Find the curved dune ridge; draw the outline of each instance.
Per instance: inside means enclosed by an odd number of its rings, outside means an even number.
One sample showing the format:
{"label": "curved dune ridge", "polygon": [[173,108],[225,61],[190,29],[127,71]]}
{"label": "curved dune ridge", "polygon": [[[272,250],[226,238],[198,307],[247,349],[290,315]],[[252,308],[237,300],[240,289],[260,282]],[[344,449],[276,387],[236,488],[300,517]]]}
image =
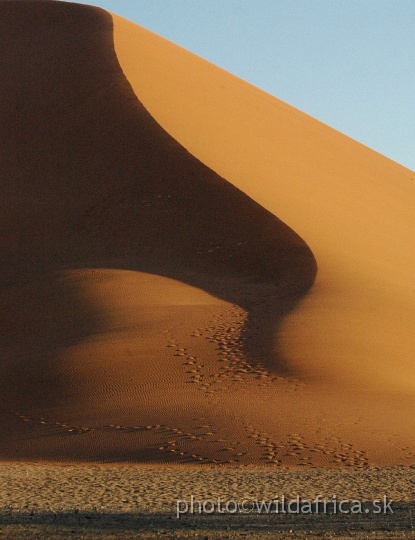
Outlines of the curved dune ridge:
{"label": "curved dune ridge", "polygon": [[30,1],[0,3],[2,139],[1,156],[1,226],[0,422],[2,459],[137,461],[173,461],[181,463],[268,463],[276,467],[343,465],[364,467],[373,463],[415,463],[411,421],[415,400],[413,367],[413,255],[408,248],[413,230],[413,173],[142,28],[98,8],[68,3]]}

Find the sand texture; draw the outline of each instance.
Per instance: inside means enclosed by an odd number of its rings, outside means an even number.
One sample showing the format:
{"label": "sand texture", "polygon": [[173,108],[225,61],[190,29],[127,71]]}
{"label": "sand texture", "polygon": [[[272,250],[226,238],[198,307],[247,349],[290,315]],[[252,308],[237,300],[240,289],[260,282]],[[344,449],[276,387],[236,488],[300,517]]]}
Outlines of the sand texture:
{"label": "sand texture", "polygon": [[150,32],[101,9],[71,3],[28,0],[0,2],[1,87],[0,220],[0,458],[5,461],[132,462],[219,465],[266,465],[274,468],[357,467],[415,464],[414,285],[415,173]]}

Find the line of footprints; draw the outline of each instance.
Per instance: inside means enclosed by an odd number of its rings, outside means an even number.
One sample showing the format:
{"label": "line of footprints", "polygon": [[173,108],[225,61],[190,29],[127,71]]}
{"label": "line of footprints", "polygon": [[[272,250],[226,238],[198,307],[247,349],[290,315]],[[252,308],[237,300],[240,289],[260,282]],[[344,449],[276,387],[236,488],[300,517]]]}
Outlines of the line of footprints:
{"label": "line of footprints", "polygon": [[[191,333],[191,338],[203,338],[214,345],[221,366],[213,373],[207,373],[205,363],[175,339],[172,330],[164,331],[167,337],[167,348],[173,348],[173,355],[183,360],[182,364],[187,370],[189,381],[198,385],[199,389],[208,396],[212,396],[220,388],[227,388],[234,383],[245,383],[248,376],[256,378],[264,383],[268,383],[282,380],[282,377],[274,376],[258,362],[253,365],[246,361],[243,350],[242,331],[247,315],[236,305],[228,313],[218,314],[209,326],[202,328],[198,328]],[[227,324],[230,315],[234,319],[232,324]]]}
{"label": "line of footprints", "polygon": [[262,433],[251,426],[246,426],[248,433],[248,437],[254,439],[255,443],[260,446],[263,451],[263,459],[266,463],[282,466],[283,462],[306,467],[312,467],[314,464],[313,456],[322,456],[334,465],[342,465],[360,468],[364,468],[369,466],[369,462],[364,451],[354,449],[352,444],[343,444],[338,437],[331,437],[320,444],[307,444],[304,437],[299,434],[292,434],[288,435],[285,441],[276,442],[269,434]]}
{"label": "line of footprints", "polygon": [[[102,431],[127,432],[152,432],[156,434],[164,434],[164,439],[152,446],[164,454],[167,460],[216,464],[225,464],[238,463],[241,457],[247,454],[247,452],[240,452],[234,447],[223,445],[230,442],[217,436],[217,432],[207,423],[194,428],[194,432],[187,430],[162,424],[152,424],[136,426],[129,426],[118,424],[110,424],[93,427],[74,425],[68,422],[50,420],[45,417],[35,417],[28,415],[23,412],[10,409],[9,412],[23,422],[47,427],[54,432],[72,434],[83,434]],[[213,453],[223,453],[223,458],[213,459],[195,451],[186,449],[189,443],[196,444],[200,441],[213,444],[217,447]]]}

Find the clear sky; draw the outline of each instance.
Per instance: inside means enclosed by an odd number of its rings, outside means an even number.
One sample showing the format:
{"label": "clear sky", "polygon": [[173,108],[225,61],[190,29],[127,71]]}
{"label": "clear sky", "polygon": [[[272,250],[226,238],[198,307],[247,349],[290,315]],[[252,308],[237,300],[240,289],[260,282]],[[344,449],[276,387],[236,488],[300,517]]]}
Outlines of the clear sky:
{"label": "clear sky", "polygon": [[97,5],[131,20],[178,44],[255,85],[415,171],[415,0],[92,0],[86,3]]}

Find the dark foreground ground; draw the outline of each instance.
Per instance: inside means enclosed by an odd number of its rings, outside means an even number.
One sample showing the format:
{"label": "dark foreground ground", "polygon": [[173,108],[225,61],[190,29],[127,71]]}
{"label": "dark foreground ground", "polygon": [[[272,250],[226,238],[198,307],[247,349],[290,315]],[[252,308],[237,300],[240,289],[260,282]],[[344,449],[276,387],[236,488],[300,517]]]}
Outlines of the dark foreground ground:
{"label": "dark foreground ground", "polygon": [[[200,539],[337,538],[375,539],[388,538],[415,538],[415,467],[390,467],[363,469],[313,469],[284,471],[266,468],[183,468],[169,466],[103,465],[69,465],[1,464],[0,469],[0,538],[46,538],[123,539],[132,538],[153,539],[157,538],[174,539],[196,538]],[[323,500],[331,500],[324,511],[324,503],[315,504],[317,495]],[[278,496],[279,508],[277,514],[275,501]],[[338,511],[342,500],[342,508],[349,513]],[[338,501],[336,514],[333,501]],[[385,508],[385,497],[390,506]],[[299,505],[305,512],[298,512]],[[281,506],[285,496],[285,508]],[[375,500],[382,501],[377,507]],[[268,511],[264,510],[273,501]],[[262,512],[257,510],[262,503]]]}

